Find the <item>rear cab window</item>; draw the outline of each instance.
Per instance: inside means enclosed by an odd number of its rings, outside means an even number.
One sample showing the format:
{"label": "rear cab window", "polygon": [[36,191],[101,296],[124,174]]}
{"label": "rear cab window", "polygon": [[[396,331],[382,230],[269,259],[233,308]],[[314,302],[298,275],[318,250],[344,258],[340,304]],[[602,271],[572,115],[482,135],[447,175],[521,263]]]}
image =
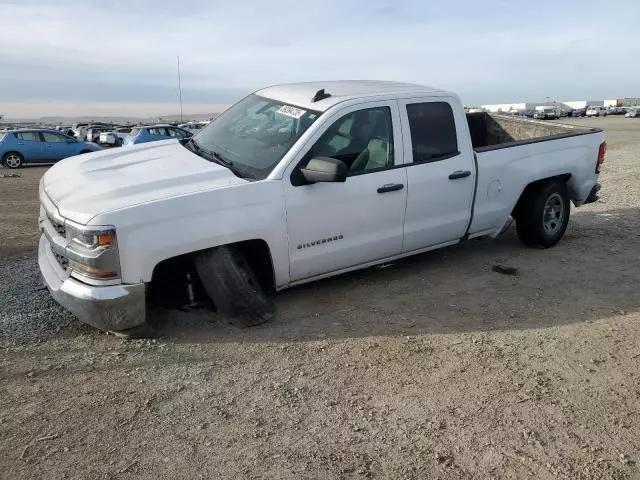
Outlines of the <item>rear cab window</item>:
{"label": "rear cab window", "polygon": [[458,154],[457,134],[452,106],[447,102],[426,102],[424,103],[411,103],[406,106],[411,136],[413,159],[413,163],[420,163],[433,162],[449,158]]}

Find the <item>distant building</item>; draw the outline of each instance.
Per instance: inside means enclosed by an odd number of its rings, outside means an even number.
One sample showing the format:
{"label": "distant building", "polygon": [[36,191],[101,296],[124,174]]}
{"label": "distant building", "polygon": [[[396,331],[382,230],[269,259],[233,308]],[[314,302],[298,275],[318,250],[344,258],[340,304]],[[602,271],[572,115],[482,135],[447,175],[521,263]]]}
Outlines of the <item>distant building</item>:
{"label": "distant building", "polygon": [[482,105],[481,108],[485,110],[493,113],[508,112],[512,111],[529,110],[533,110],[539,104],[535,103],[531,103],[526,102],[522,103],[512,103],[498,104]]}
{"label": "distant building", "polygon": [[577,100],[573,101],[567,101],[561,102],[566,106],[571,109],[579,109],[586,108],[590,106],[606,106],[604,100]]}
{"label": "distant building", "polygon": [[622,98],[617,100],[618,104],[618,106],[627,107],[631,107],[640,106],[640,98],[635,97],[625,97],[627,98]]}

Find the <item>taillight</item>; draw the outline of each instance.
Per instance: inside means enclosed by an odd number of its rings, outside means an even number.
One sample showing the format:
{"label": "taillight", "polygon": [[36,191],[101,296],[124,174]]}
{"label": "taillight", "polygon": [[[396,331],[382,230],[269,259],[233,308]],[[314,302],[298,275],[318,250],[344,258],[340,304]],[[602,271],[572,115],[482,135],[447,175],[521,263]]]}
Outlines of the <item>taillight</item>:
{"label": "taillight", "polygon": [[606,142],[601,143],[601,144],[599,148],[597,161],[596,168],[596,173],[600,173],[600,171],[601,167],[605,160],[606,148],[607,150]]}

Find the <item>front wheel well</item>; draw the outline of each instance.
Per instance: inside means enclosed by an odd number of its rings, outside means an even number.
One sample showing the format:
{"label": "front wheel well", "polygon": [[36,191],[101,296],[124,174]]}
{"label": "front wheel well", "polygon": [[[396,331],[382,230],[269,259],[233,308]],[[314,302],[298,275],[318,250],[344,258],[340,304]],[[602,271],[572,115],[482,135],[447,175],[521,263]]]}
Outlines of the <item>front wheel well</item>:
{"label": "front wheel well", "polygon": [[[190,274],[196,293],[202,293],[202,286],[196,272],[194,257],[203,251],[197,251],[165,259],[154,267],[148,288],[149,298],[157,301],[167,306],[180,306],[188,303],[187,292],[187,278]],[[261,239],[253,239],[225,245],[224,246],[233,247],[239,251],[254,272],[261,287],[266,291],[275,291],[275,277],[271,254],[267,242]]]}
{"label": "front wheel well", "polygon": [[557,176],[548,177],[534,181],[525,186],[518,199],[512,211],[511,216],[517,220],[518,215],[521,208],[527,196],[532,192],[537,190],[546,184],[555,181],[559,181],[565,184],[571,177],[571,173],[564,173],[566,174],[555,175]]}

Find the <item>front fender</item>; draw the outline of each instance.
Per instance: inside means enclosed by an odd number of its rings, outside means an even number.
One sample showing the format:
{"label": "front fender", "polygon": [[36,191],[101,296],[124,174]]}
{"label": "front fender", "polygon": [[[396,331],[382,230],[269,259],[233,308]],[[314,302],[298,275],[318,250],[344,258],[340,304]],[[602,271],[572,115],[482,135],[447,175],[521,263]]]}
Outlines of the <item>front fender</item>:
{"label": "front fender", "polygon": [[264,240],[269,247],[273,263],[276,289],[289,284],[289,262],[285,212],[280,181],[250,182],[242,185],[191,194],[135,206],[96,217],[91,223],[105,222],[116,226],[123,283],[150,282],[155,265],[166,259],[215,247],[255,239]]}

